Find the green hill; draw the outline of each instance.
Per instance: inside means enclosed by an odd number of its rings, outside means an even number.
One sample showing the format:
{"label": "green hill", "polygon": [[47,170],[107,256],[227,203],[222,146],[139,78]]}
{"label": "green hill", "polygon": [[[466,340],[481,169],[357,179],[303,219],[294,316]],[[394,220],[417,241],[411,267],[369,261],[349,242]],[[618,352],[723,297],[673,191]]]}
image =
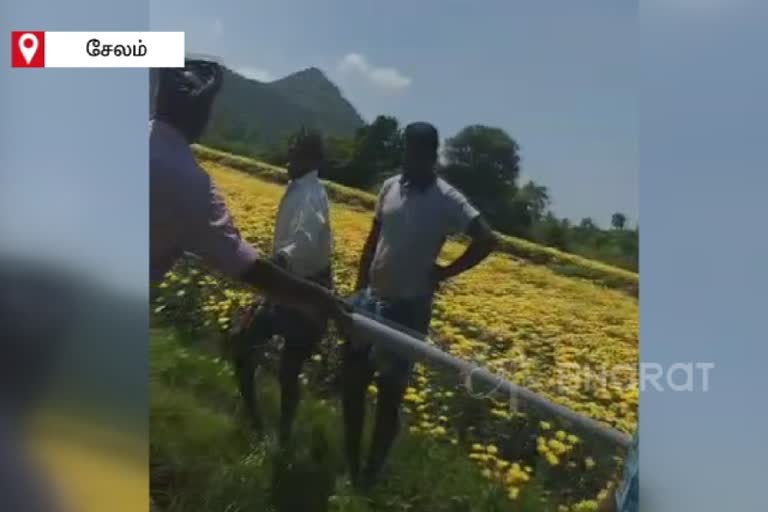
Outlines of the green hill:
{"label": "green hill", "polygon": [[[202,142],[207,145],[240,153],[253,155],[283,141],[291,133],[303,125],[318,129],[330,136],[351,136],[356,130],[364,125],[364,121],[349,101],[344,98],[340,90],[317,68],[306,69],[270,83],[266,83],[247,78],[225,67],[225,73],[221,91],[214,105],[211,121]],[[154,69],[150,74],[151,92],[155,89],[156,73]]]}

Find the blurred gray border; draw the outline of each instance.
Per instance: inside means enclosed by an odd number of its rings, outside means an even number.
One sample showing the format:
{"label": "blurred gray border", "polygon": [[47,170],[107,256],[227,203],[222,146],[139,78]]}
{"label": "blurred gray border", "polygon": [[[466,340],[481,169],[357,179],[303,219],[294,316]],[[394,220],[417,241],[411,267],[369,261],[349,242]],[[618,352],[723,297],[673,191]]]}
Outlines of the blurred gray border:
{"label": "blurred gray border", "polygon": [[765,224],[768,214],[765,138],[768,115],[768,68],[763,64],[767,37],[768,4],[754,0],[652,0],[640,3],[639,77],[640,85],[640,191],[642,215],[640,320],[641,324],[641,361],[656,362],[667,366],[677,362],[714,361],[708,392],[675,393],[646,390],[640,399],[640,510],[656,512],[765,511],[765,481],[768,450],[763,439],[768,427],[764,362],[768,356],[765,332],[768,247]]}

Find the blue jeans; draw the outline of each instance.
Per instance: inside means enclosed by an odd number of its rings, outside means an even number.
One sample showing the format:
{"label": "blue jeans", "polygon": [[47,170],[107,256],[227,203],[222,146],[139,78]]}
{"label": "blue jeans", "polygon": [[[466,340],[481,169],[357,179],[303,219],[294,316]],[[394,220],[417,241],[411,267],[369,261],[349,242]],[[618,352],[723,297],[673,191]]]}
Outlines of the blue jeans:
{"label": "blue jeans", "polygon": [[637,512],[639,509],[639,430],[633,438],[633,442],[627,454],[625,461],[623,480],[622,484],[615,496],[617,508],[618,512]]}
{"label": "blue jeans", "polygon": [[[382,468],[400,427],[400,407],[412,370],[413,362],[383,347],[366,345],[358,346],[347,343],[344,348],[343,361],[343,406],[345,429],[345,444],[348,465],[354,479],[360,470],[360,447],[366,407],[366,391],[373,378],[375,370],[379,371],[377,382],[378,391],[374,432],[365,470],[366,476],[376,476]],[[401,300],[382,299],[364,292],[352,298],[353,304],[379,321],[424,339],[427,334],[431,318],[432,297]]]}
{"label": "blue jeans", "polygon": [[[402,299],[394,299],[380,298],[367,291],[358,293],[352,300],[356,307],[383,323],[420,339],[425,339],[428,333],[432,314],[433,297],[431,295],[422,297]],[[382,346],[367,347],[369,359],[380,373],[385,373],[395,380],[402,381],[406,387],[413,367],[413,362]]]}

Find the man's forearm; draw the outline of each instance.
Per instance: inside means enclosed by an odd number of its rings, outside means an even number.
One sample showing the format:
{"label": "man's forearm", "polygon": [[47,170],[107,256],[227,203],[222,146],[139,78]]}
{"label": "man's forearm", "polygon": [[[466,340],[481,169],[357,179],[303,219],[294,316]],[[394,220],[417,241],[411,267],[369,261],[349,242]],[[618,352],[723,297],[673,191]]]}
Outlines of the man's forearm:
{"label": "man's forearm", "polygon": [[259,259],[243,274],[243,280],[259,288],[270,298],[275,301],[304,311],[313,314],[331,314],[333,310],[334,298],[331,292],[321,286],[293,275],[269,261],[264,259]]}
{"label": "man's forearm", "polygon": [[369,274],[370,268],[378,242],[381,228],[380,222],[374,219],[374,221],[363,248],[357,276],[356,289],[362,289],[367,288],[369,281]]}
{"label": "man's forearm", "polygon": [[361,259],[358,271],[356,289],[363,289],[367,287],[369,283],[369,272],[371,257],[365,253]]}
{"label": "man's forearm", "polygon": [[363,289],[367,287],[369,283],[369,273],[370,267],[373,257],[374,248],[373,244],[367,241],[363,249],[358,269],[357,283],[356,288],[359,289]]}
{"label": "man's forearm", "polygon": [[461,256],[442,270],[446,279],[454,277],[474,267],[487,258],[492,251],[495,244],[492,240],[485,241],[473,241]]}

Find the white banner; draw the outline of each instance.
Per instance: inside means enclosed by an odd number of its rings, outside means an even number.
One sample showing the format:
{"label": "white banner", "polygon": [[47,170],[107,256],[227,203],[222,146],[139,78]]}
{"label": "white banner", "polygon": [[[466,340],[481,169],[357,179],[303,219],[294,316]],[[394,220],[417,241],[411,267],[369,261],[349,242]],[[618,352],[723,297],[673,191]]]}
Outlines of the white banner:
{"label": "white banner", "polygon": [[12,32],[12,66],[17,67],[86,68],[157,68],[164,67],[177,68],[184,67],[185,55],[185,32],[30,32]]}

